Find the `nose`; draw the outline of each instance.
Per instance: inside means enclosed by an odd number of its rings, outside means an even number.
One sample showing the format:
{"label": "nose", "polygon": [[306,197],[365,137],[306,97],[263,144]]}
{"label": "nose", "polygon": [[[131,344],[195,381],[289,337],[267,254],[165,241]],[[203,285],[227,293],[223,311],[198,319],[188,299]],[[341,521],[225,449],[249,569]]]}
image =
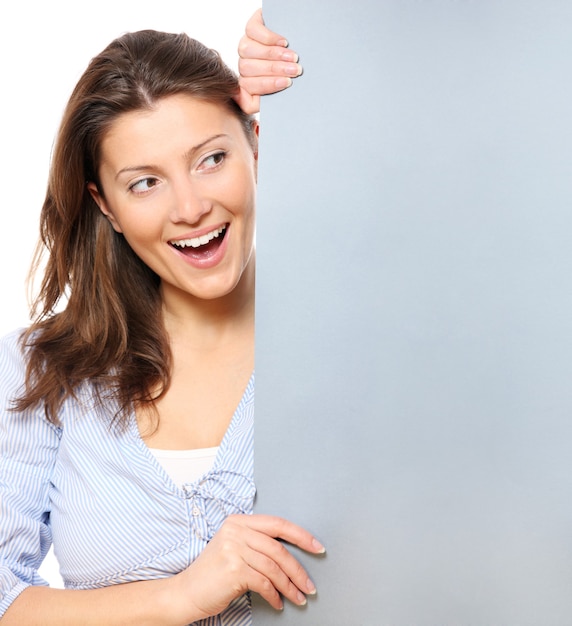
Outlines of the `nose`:
{"label": "nose", "polygon": [[195,224],[199,222],[202,216],[206,214],[212,210],[212,201],[204,191],[200,182],[195,180],[191,180],[187,177],[182,177],[172,183],[172,205],[170,213],[171,219],[174,223],[182,223]]}

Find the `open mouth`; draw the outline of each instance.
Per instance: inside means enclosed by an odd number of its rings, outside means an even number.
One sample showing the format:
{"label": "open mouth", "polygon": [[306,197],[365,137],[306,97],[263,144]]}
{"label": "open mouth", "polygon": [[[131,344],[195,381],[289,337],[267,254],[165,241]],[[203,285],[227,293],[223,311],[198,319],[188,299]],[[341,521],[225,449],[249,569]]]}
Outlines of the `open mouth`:
{"label": "open mouth", "polygon": [[184,255],[198,260],[203,259],[207,259],[211,257],[217,252],[223,241],[227,230],[227,223],[221,227],[215,229],[199,237],[181,240],[173,240],[168,243]]}

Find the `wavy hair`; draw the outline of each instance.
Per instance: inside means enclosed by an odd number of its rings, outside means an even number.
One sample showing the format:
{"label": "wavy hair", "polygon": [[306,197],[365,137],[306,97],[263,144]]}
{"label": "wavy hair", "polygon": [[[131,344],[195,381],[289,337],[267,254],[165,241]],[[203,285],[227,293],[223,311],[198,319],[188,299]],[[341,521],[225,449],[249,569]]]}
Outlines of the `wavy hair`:
{"label": "wavy hair", "polygon": [[[102,139],[118,116],[131,111],[150,109],[162,97],[183,93],[210,102],[221,104],[240,119],[248,137],[252,141],[252,118],[242,112],[233,99],[238,89],[238,78],[223,62],[218,53],[186,35],[145,30],[122,35],[93,59],[75,87],[65,110],[54,147],[47,191],[40,218],[40,239],[31,272],[37,271],[41,260],[47,255],[43,277],[38,295],[32,306],[32,323],[22,337],[27,356],[27,372],[24,390],[13,408],[20,410],[43,404],[47,419],[58,425],[58,413],[63,401],[76,393],[79,385],[87,381],[92,383],[98,397],[117,400],[117,417],[122,424],[134,404],[151,405],[170,386],[171,354],[162,316],[158,276],[135,255],[121,234],[115,232],[90,195],[86,184],[93,181],[102,192],[98,174]],[[64,309],[56,313],[59,304],[66,302]]]}

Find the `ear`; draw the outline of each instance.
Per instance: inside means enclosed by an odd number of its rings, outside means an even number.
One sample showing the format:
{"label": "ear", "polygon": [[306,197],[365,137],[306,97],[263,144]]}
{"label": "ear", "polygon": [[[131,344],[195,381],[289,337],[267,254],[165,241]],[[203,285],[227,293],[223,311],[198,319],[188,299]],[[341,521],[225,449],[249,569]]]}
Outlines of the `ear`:
{"label": "ear", "polygon": [[257,182],[258,170],[258,160],[259,152],[258,148],[259,144],[259,138],[260,126],[258,120],[253,120],[251,123],[252,132],[251,133],[251,141],[255,164],[254,162],[255,172],[255,179]]}
{"label": "ear", "polygon": [[251,122],[252,132],[252,143],[254,155],[255,160],[258,161],[258,146],[259,140],[260,124],[256,119]]}
{"label": "ear", "polygon": [[116,232],[121,233],[122,230],[119,224],[115,218],[106,201],[102,194],[100,192],[96,184],[92,182],[87,182],[87,188],[94,201],[95,201],[103,215],[107,218]]}

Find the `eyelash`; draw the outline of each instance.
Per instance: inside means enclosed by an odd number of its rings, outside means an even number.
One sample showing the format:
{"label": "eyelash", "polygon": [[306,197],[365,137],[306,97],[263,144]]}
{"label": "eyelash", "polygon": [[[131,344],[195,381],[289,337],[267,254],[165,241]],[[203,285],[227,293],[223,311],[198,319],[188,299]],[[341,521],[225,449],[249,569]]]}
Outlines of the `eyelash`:
{"label": "eyelash", "polygon": [[[149,191],[156,186],[158,179],[153,177],[146,177],[136,181],[129,186],[128,189],[135,194],[142,195]],[[204,167],[208,170],[217,168],[225,159],[227,155],[227,152],[221,150],[208,156],[200,163],[199,168],[200,169]],[[146,182],[151,183],[147,189],[137,191],[137,186]],[[206,165],[208,161],[213,159],[215,160],[214,164],[210,166]]]}
{"label": "eyelash", "polygon": [[200,166],[203,166],[208,161],[212,159],[219,159],[211,166],[207,166],[207,169],[212,169],[216,167],[222,163],[227,156],[227,152],[221,150],[212,154],[207,157],[201,162]]}
{"label": "eyelash", "polygon": [[[128,190],[136,194],[141,194],[145,193],[154,187],[157,183],[157,179],[153,177],[147,177],[140,179],[129,185]],[[147,182],[153,182],[148,188],[141,191],[137,191],[136,187],[142,183]]]}

